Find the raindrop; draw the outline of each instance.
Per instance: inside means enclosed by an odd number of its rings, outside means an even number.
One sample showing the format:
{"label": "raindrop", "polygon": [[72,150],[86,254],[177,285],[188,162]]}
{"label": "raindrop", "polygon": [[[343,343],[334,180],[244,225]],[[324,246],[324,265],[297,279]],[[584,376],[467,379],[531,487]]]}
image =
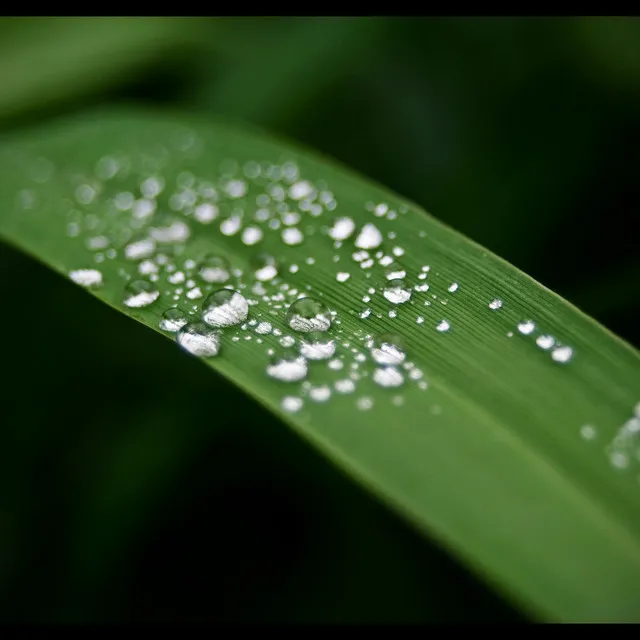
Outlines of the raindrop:
{"label": "raindrop", "polygon": [[571,359],[573,355],[573,351],[571,347],[565,346],[559,346],[554,349],[551,355],[552,359],[556,362],[561,363],[566,363]]}
{"label": "raindrop", "polygon": [[308,372],[308,368],[306,359],[292,349],[277,350],[271,358],[266,370],[268,376],[277,380],[285,382],[296,382],[305,378]]}
{"label": "raindrop", "polygon": [[290,227],[283,230],[281,236],[282,240],[286,245],[293,246],[298,245],[302,243],[304,239],[302,232],[296,227]]}
{"label": "raindrop", "polygon": [[335,354],[336,348],[336,342],[326,333],[321,331],[317,332],[314,331],[306,334],[301,340],[300,345],[300,353],[305,357],[311,360],[323,360],[331,358]]}
{"label": "raindrop", "polygon": [[245,245],[250,246],[254,245],[261,241],[263,237],[263,232],[259,227],[253,226],[249,226],[244,229],[241,237],[242,241]]}
{"label": "raindrop", "polygon": [[152,239],[160,243],[178,243],[186,241],[190,235],[190,230],[188,226],[185,222],[178,220],[162,226],[153,227],[149,230],[149,234]]}
{"label": "raindrop", "polygon": [[320,385],[322,386],[312,387],[309,391],[309,396],[313,401],[318,402],[326,402],[330,398],[331,394],[331,388],[327,385]]}
{"label": "raindrop", "polygon": [[162,330],[170,332],[176,332],[186,325],[188,321],[186,314],[178,308],[171,308],[163,312],[159,325]]}
{"label": "raindrop", "polygon": [[73,282],[82,286],[89,287],[94,287],[101,286],[103,281],[101,272],[93,269],[80,269],[69,272],[69,276]]}
{"label": "raindrop", "polygon": [[302,332],[327,331],[331,325],[331,313],[325,304],[312,298],[304,297],[306,298],[300,298],[291,304],[287,312],[287,323],[289,327],[297,331]]}
{"label": "raindrop", "polygon": [[384,297],[393,304],[402,304],[409,300],[411,296],[411,288],[407,286],[404,280],[400,279],[395,279],[388,282],[383,291]]}
{"label": "raindrop", "polygon": [[294,413],[300,410],[303,406],[303,401],[301,398],[293,396],[287,396],[282,399],[281,403],[281,407],[287,412]]}
{"label": "raindrop", "polygon": [[341,283],[345,282],[350,278],[350,274],[347,272],[338,272],[336,276],[336,280]]}
{"label": "raindrop", "polygon": [[521,322],[517,325],[517,328],[520,333],[524,335],[528,335],[532,333],[535,329],[535,323],[530,320],[526,320]]}
{"label": "raindrop", "polygon": [[221,283],[225,282],[229,279],[231,267],[228,261],[224,257],[211,254],[203,259],[199,267],[199,274],[201,278],[207,282],[214,283]]}
{"label": "raindrop", "polygon": [[450,324],[447,320],[443,320],[436,326],[436,330],[439,332],[445,332],[449,330],[450,328]]}
{"label": "raindrop", "polygon": [[395,388],[400,386],[404,383],[404,378],[401,372],[397,368],[390,366],[375,369],[372,380],[380,386],[387,388]]}
{"label": "raindrop", "polygon": [[355,231],[355,223],[350,217],[344,217],[335,219],[333,227],[328,231],[331,238],[337,241],[342,241],[348,238]]}
{"label": "raindrop", "polygon": [[256,279],[262,282],[272,280],[278,273],[277,264],[275,258],[269,254],[265,253],[261,253],[252,260],[252,267],[253,267]]}
{"label": "raindrop", "polygon": [[503,307],[503,301],[499,299],[493,299],[488,305],[491,310],[497,310]]}
{"label": "raindrop", "polygon": [[364,225],[355,241],[355,246],[360,249],[373,249],[378,247],[383,242],[383,237],[381,233],[374,225],[369,223]]}
{"label": "raindrop", "polygon": [[371,346],[370,351],[372,358],[379,364],[387,366],[391,366],[400,364],[405,360],[406,356],[403,340],[397,334],[384,334],[376,338]]}
{"label": "raindrop", "polygon": [[221,289],[214,292],[207,297],[203,304],[203,313],[202,318],[206,324],[217,328],[231,326],[239,324],[247,318],[248,312],[248,304],[245,298],[239,293],[231,289]]}
{"label": "raindrop", "polygon": [[125,248],[125,258],[132,260],[136,260],[150,257],[154,252],[156,248],[155,240],[150,238],[146,238],[141,240],[130,243]]}
{"label": "raindrop", "polygon": [[542,350],[547,350],[554,346],[556,340],[552,336],[548,335],[541,335],[536,339],[536,343]]}
{"label": "raindrop", "polygon": [[396,262],[391,262],[385,270],[385,275],[387,280],[391,281],[396,280],[400,280],[406,277],[406,271],[401,265]]}
{"label": "raindrop", "polygon": [[220,333],[212,329],[202,322],[186,323],[178,332],[176,338],[179,345],[186,351],[194,356],[207,358],[217,356],[220,350]]}
{"label": "raindrop", "polygon": [[124,303],[127,307],[134,308],[139,308],[147,306],[151,304],[157,300],[160,294],[155,285],[147,281],[141,280],[136,280],[127,284],[125,291],[125,296]]}

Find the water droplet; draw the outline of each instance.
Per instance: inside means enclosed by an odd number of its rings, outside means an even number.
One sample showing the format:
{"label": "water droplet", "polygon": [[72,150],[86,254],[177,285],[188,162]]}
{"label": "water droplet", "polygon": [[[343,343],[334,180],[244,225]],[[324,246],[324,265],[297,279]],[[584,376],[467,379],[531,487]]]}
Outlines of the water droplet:
{"label": "water droplet", "polygon": [[350,274],[347,272],[338,272],[336,276],[336,280],[341,283],[345,282],[350,278]]}
{"label": "water droplet", "polygon": [[308,366],[305,358],[292,349],[277,350],[271,358],[271,360],[266,369],[266,372],[269,377],[285,382],[296,382],[306,378],[308,371]]}
{"label": "water droplet", "polygon": [[364,225],[355,241],[355,246],[360,249],[373,249],[378,247],[383,242],[383,237],[380,231],[372,224],[369,223]]}
{"label": "water droplet", "polygon": [[333,227],[328,231],[331,238],[337,241],[342,241],[351,236],[355,229],[355,223],[350,217],[343,217],[335,219]]}
{"label": "water droplet", "polygon": [[286,411],[290,413],[294,413],[300,410],[303,406],[303,401],[301,398],[293,396],[285,396],[281,402],[281,407]]}
{"label": "water droplet", "polygon": [[294,227],[290,227],[283,230],[281,236],[283,241],[286,245],[293,246],[298,245],[302,243],[304,239],[302,232],[298,228]]}
{"label": "water droplet", "polygon": [[196,322],[183,325],[177,333],[176,339],[179,345],[186,351],[194,356],[207,358],[217,356],[220,350],[220,332],[212,329],[202,322]]}
{"label": "water droplet", "polygon": [[246,299],[239,293],[230,289],[221,289],[214,292],[207,297],[203,304],[203,313],[202,318],[206,324],[218,328],[231,326],[239,324],[247,318],[248,312],[248,304]]}
{"label": "water droplet", "polygon": [[386,279],[390,281],[397,280],[401,280],[406,277],[406,270],[398,263],[392,261],[385,270],[385,275]]}
{"label": "water droplet", "polygon": [[275,258],[269,254],[265,253],[261,253],[252,260],[252,267],[254,271],[256,279],[262,282],[272,280],[278,273],[277,264]]}
{"label": "water droplet", "polygon": [[287,311],[287,323],[290,328],[300,332],[327,331],[331,325],[331,313],[325,304],[312,298],[305,297],[297,300],[290,305]]}
{"label": "water droplet", "polygon": [[101,286],[103,281],[102,274],[100,271],[92,269],[79,269],[70,272],[69,276],[73,282],[82,286],[89,287],[96,287]]}
{"label": "water droplet", "polygon": [[211,254],[203,259],[199,267],[199,274],[201,278],[207,282],[214,283],[221,283],[225,282],[229,279],[231,267],[228,261],[224,257]]}
{"label": "water droplet", "polygon": [[315,191],[314,187],[310,182],[306,181],[300,181],[293,184],[289,189],[289,197],[295,200],[300,200],[308,197],[312,195]]}
{"label": "water droplet", "polygon": [[448,287],[448,292],[452,293],[457,291],[459,287],[458,283],[454,282]]}
{"label": "water droplet", "polygon": [[355,389],[355,385],[354,381],[348,378],[344,378],[335,382],[334,386],[337,392],[344,394],[352,393]]}
{"label": "water droplet", "polygon": [[403,279],[395,279],[390,281],[384,289],[383,292],[384,297],[393,304],[402,304],[409,300],[411,296],[411,289],[407,285]]}
{"label": "water droplet", "polygon": [[125,290],[125,296],[124,303],[127,307],[134,308],[139,308],[147,306],[151,304],[157,300],[160,294],[156,287],[150,282],[142,280],[135,280],[127,284]]}
{"label": "water droplet", "polygon": [[552,359],[556,362],[561,363],[566,363],[571,359],[573,355],[573,351],[571,347],[565,346],[559,346],[554,349],[551,355]]}
{"label": "water droplet", "polygon": [[242,225],[242,220],[240,216],[236,215],[232,215],[232,216],[223,221],[220,225],[220,231],[223,235],[227,236],[231,236],[237,233],[240,229]]}
{"label": "water droplet", "polygon": [[187,315],[182,310],[175,308],[171,308],[163,312],[159,325],[162,330],[170,332],[176,332],[186,325],[188,321]]}
{"label": "water droplet", "polygon": [[156,247],[156,241],[148,237],[134,242],[127,245],[124,250],[126,259],[136,260],[150,257],[155,251]]}
{"label": "water droplet", "polygon": [[259,227],[249,226],[244,229],[241,237],[242,241],[245,245],[250,246],[254,245],[261,241],[263,237],[263,232]]}
{"label": "water droplet", "polygon": [[401,372],[397,368],[390,366],[374,369],[373,379],[379,386],[387,388],[395,388],[400,386],[404,383],[404,378]]}
{"label": "water droplet", "polygon": [[219,212],[218,207],[212,204],[208,203],[202,203],[195,208],[194,212],[194,216],[196,220],[204,224],[207,224],[214,220],[218,216]]}
{"label": "water droplet", "polygon": [[186,241],[190,235],[190,230],[187,224],[180,220],[168,222],[168,223],[162,226],[153,227],[149,230],[149,234],[152,239],[160,243],[166,244],[173,243],[178,243]]}
{"label": "water droplet", "polygon": [[503,301],[499,299],[496,298],[491,301],[488,306],[492,310],[497,310],[503,307]]}
{"label": "water droplet", "polygon": [[406,356],[403,341],[397,334],[384,334],[376,338],[370,348],[370,352],[373,359],[379,364],[387,366],[391,366],[400,364],[405,360]]}
{"label": "water droplet", "polygon": [[555,344],[555,340],[552,336],[548,335],[541,335],[536,339],[536,343],[541,349],[546,350],[550,349]]}
{"label": "water droplet", "polygon": [[373,406],[373,399],[369,397],[362,397],[357,400],[357,405],[358,409],[363,410],[370,410]]}
{"label": "water droplet", "polygon": [[450,328],[450,324],[447,320],[443,320],[436,326],[436,330],[440,332],[445,332],[449,330]]}
{"label": "water droplet", "polygon": [[331,388],[327,385],[320,385],[322,386],[312,387],[309,390],[309,396],[313,401],[318,402],[326,402],[330,398],[331,394]]}
{"label": "water droplet", "polygon": [[583,425],[580,430],[580,433],[583,439],[587,440],[591,440],[595,438],[597,434],[596,430],[593,426],[589,425]]}
{"label": "water droplet", "polygon": [[535,329],[535,323],[530,320],[526,320],[521,322],[517,325],[517,328],[520,333],[524,335],[528,335],[532,333]]}
{"label": "water droplet", "polygon": [[303,356],[311,360],[324,360],[330,358],[335,354],[336,348],[336,343],[327,333],[314,331],[306,334],[301,340],[300,345],[300,351]]}

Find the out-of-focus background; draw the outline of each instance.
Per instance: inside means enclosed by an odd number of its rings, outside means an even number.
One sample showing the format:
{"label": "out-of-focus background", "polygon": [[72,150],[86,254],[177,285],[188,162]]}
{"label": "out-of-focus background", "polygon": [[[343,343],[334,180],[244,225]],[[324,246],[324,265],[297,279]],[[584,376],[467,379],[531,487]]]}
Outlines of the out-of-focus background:
{"label": "out-of-focus background", "polygon": [[[0,434],[0,621],[192,620],[405,622],[520,619],[503,598],[393,516],[248,399],[166,341],[126,319],[10,247],[0,246],[4,382]],[[317,149],[417,202],[441,220],[502,256],[569,300],[635,346],[640,346],[640,264],[634,222],[640,194],[640,20],[633,18],[411,18],[26,19],[0,18],[0,135],[92,108],[131,104],[244,120]]]}

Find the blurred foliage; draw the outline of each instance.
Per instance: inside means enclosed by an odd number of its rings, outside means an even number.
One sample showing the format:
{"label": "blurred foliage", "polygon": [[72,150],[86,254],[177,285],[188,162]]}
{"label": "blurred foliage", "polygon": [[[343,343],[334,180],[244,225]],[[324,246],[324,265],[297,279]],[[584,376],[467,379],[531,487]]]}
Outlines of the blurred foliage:
{"label": "blurred foliage", "polygon": [[[0,247],[2,300],[20,301],[2,314],[6,370],[0,450],[0,620],[163,620],[341,621],[514,620],[517,615],[441,552],[425,543],[240,393],[161,340],[7,247]],[[315,147],[423,205],[428,211],[534,276],[636,346],[640,346],[637,243],[632,224],[640,190],[635,157],[640,138],[640,20],[633,18],[526,19],[522,18],[210,18],[206,19],[8,18],[0,19],[0,132],[100,104],[136,102],[240,118]]]}

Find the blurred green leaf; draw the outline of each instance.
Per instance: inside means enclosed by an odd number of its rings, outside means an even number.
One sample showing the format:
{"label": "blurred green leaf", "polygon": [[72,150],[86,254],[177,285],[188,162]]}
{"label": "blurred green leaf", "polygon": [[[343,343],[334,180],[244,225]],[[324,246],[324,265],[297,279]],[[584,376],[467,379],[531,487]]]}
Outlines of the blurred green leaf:
{"label": "blurred green leaf", "polygon": [[[212,251],[229,258],[236,271],[234,285],[257,302],[250,310],[252,320],[269,321],[268,330],[230,329],[223,334],[223,355],[206,363],[245,390],[418,528],[438,540],[520,606],[543,619],[569,621],[637,621],[640,580],[640,536],[637,480],[637,409],[640,362],[634,350],[536,282],[391,193],[325,161],[255,133],[238,131],[224,122],[213,124],[159,117],[150,112],[87,114],[81,122],[61,122],[5,142],[0,157],[1,235],[62,274],[98,266],[104,282],[93,294],[158,332],[160,316],[176,297],[186,314],[200,304],[169,280],[175,269],[186,269],[206,295],[212,289],[188,264]],[[305,384],[277,382],[265,375],[269,349],[281,348],[272,328],[289,333],[280,302],[293,288],[325,301],[338,313],[331,334],[338,338],[338,353],[354,376],[358,395],[333,393],[328,403],[312,402]],[[134,310],[123,305],[126,280],[140,277],[122,250],[135,231],[148,239],[178,222],[192,234],[187,242],[158,241],[167,260],[176,267],[159,275],[159,302]],[[384,236],[380,251],[398,259],[412,289],[411,302],[395,307],[379,292],[388,285],[382,264],[357,264],[351,239],[336,246],[325,233],[334,216],[350,216],[359,228],[371,222]],[[423,372],[429,386],[421,389],[419,375],[411,374],[399,389],[375,386],[367,336],[390,331],[402,334],[413,370]],[[257,196],[270,192],[270,217],[297,210],[307,240],[298,246],[283,245],[279,229],[255,219],[264,236],[256,249],[229,230],[229,221],[253,218]],[[167,188],[157,198],[160,215],[132,215],[131,197],[139,198],[145,180],[156,176]],[[266,250],[275,255],[280,277],[262,284],[268,295],[254,292],[255,253]],[[296,180],[307,180],[323,193],[317,217],[294,191],[310,189],[304,181],[285,194]],[[100,233],[117,251],[97,264],[85,241]],[[349,375],[318,365],[311,369],[310,382],[330,385]],[[216,205],[225,226],[195,213],[198,201],[211,207],[211,187],[220,195]],[[292,414],[283,399],[289,396],[304,398],[302,409]],[[517,325],[527,317],[536,322],[534,332],[518,332]],[[505,303],[492,311],[488,303],[496,297]],[[215,421],[218,398],[212,398],[211,419]],[[335,280],[342,270],[351,275],[344,283]],[[367,306],[372,310],[367,319],[358,317]],[[183,202],[193,188],[195,202]]]}

